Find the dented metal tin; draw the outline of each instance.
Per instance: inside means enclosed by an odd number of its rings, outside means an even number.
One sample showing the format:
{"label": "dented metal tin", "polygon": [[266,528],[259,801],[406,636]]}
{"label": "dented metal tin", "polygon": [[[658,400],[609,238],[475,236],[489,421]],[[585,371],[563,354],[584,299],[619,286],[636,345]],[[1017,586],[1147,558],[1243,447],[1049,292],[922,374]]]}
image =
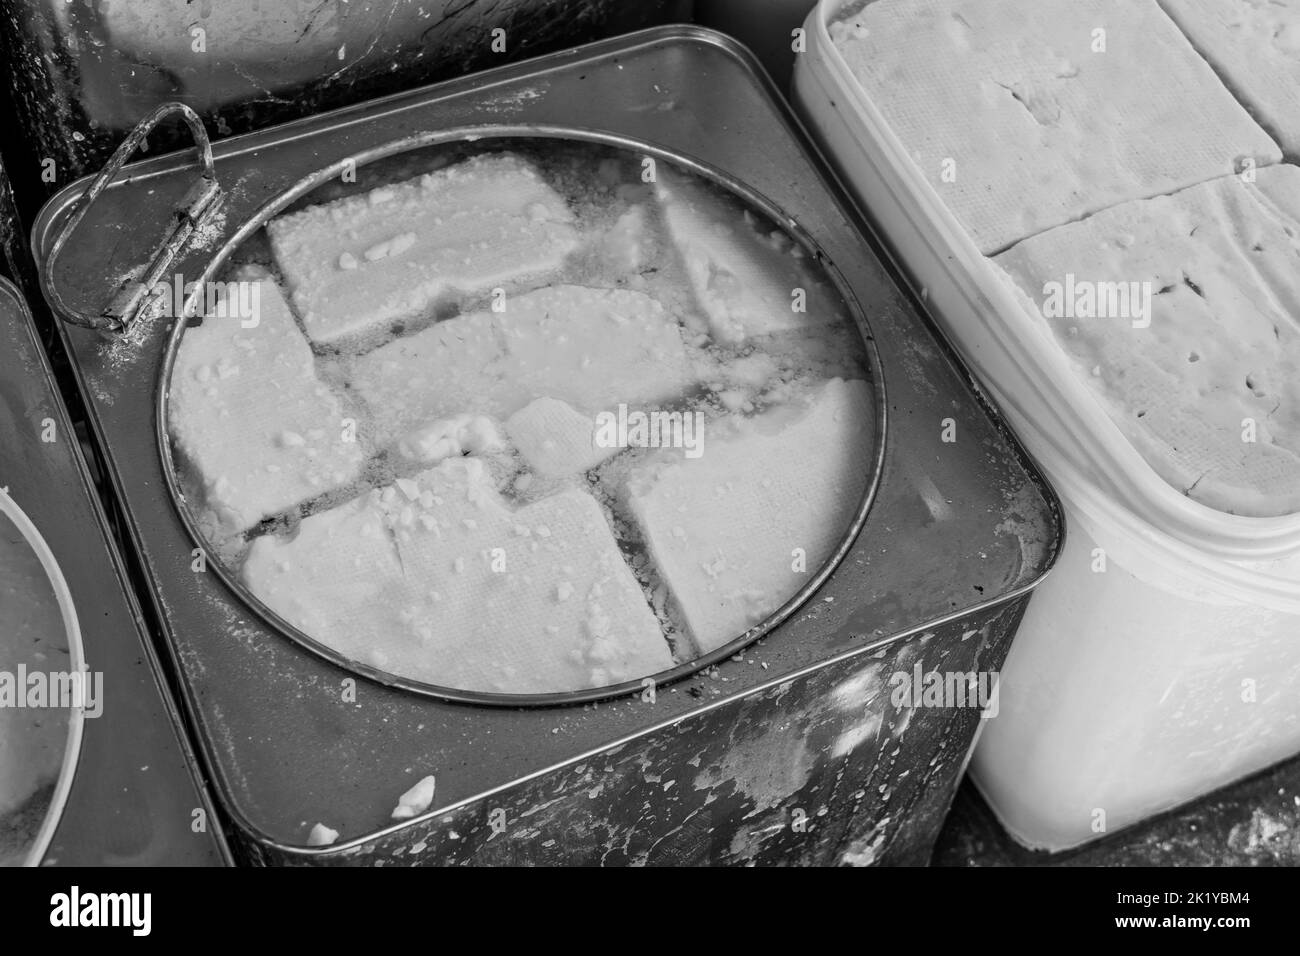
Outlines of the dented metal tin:
{"label": "dented metal tin", "polygon": [[83,719],[80,752],[64,809],[41,862],[45,865],[220,865],[230,860],[219,822],[200,777],[137,604],[70,421],[59,396],[27,306],[14,286],[0,279],[0,483],[36,525],[57,560],[80,618],[85,660],[91,674],[102,674],[102,693]]}
{"label": "dented metal tin", "polygon": [[[1030,591],[1052,565],[1062,534],[1055,498],[920,311],[748,53],[718,33],[682,27],[653,30],[218,143],[213,155],[224,198],[215,218],[172,267],[187,278],[207,275],[223,246],[254,231],[260,215],[323,170],[392,143],[471,127],[576,128],[597,137],[623,138],[712,169],[749,189],[798,225],[841,274],[872,328],[888,396],[888,424],[876,495],[862,529],[820,589],[756,644],[653,693],[560,707],[512,709],[433,699],[355,677],[277,633],[213,573],[194,569],[194,541],[171,500],[154,405],[172,329],[168,320],[140,321],[123,336],[60,325],[147,577],[201,749],[245,855],[265,863],[666,862],[925,863],[981,722],[975,706],[914,706],[895,697],[899,674],[997,672]],[[86,183],[62,191],[39,217],[34,240],[45,289],[55,288],[73,308],[89,308],[149,261],[160,226],[194,179],[194,156],[188,152],[131,164],[86,215],[54,271],[46,267],[49,249]],[[431,812],[398,825],[388,818],[400,795],[428,773],[439,780]],[[307,833],[317,821],[342,833],[337,846],[307,847]]]}

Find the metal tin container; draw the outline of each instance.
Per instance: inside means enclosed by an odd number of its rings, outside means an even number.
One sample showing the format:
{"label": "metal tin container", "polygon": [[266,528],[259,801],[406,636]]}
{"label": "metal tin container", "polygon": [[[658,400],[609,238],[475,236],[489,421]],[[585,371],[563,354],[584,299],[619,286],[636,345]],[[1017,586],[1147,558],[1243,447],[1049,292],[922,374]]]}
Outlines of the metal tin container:
{"label": "metal tin container", "polygon": [[[0,58],[9,63],[13,110],[26,135],[31,153],[20,160],[32,173],[22,187],[42,196],[99,166],[135,123],[162,102],[178,100],[200,113],[214,135],[230,135],[599,38],[690,17],[691,0],[646,0],[635,5],[606,0],[223,0],[194,3],[190,0],[0,0]],[[182,144],[183,127],[160,128],[150,144],[160,152]]]}
{"label": "metal tin container", "polygon": [[3,161],[0,161],[0,275],[24,286],[35,290],[35,277],[32,273],[30,256],[11,181]]}
{"label": "metal tin container", "polygon": [[42,859],[45,865],[220,865],[230,859],[215,811],[199,778],[174,705],[83,458],[75,432],[57,392],[29,311],[15,287],[0,279],[0,482],[39,530],[58,563],[79,616],[87,667],[102,677],[102,713],[83,719],[80,752],[62,813]]}
{"label": "metal tin container", "polygon": [[[797,226],[839,271],[870,322],[889,399],[884,458],[865,525],[821,588],[757,644],[649,694],[569,706],[502,708],[438,699],[356,678],[270,627],[213,573],[193,571],[193,539],[170,497],[157,413],[170,322],[140,320],[124,336],[63,324],[62,331],[154,595],[196,735],[245,856],[265,863],[536,863],[926,862],[981,722],[978,708],[892,703],[890,685],[896,674],[997,672],[1031,591],[1053,562],[1062,535],[1055,498],[894,275],[749,54],[719,33],[680,26],[650,31],[221,142],[212,151],[222,204],[166,268],[199,281],[215,272],[227,246],[316,182],[319,173],[393,142],[514,129],[569,129],[580,135],[625,139],[705,167],[751,191]],[[104,305],[156,257],[160,225],[195,185],[199,172],[188,152],[134,164],[87,207],[76,202],[88,184],[70,186],[43,210],[33,239],[46,293],[64,318],[105,316]],[[388,819],[399,795],[428,773],[438,778],[431,811],[398,825]],[[343,833],[335,846],[307,847],[308,830],[318,821]],[[51,270],[50,248],[79,211],[85,214]]]}

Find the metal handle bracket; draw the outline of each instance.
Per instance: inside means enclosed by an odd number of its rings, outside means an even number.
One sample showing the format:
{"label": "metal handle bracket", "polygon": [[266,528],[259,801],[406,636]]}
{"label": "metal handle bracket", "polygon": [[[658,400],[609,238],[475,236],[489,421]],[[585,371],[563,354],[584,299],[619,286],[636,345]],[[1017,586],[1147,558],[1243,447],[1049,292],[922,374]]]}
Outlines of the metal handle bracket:
{"label": "metal handle bracket", "polygon": [[[137,124],[77,201],[75,208],[55,235],[47,259],[47,274],[51,277],[45,289],[57,314],[72,324],[91,329],[124,332],[137,316],[144,301],[199,228],[219,205],[223,194],[216,177],[211,143],[199,116],[185,104],[170,101],[159,106]],[[109,185],[125,163],[162,119],[173,112],[179,112],[191,131],[199,157],[201,172],[171,216],[164,236],[141,274],[123,281],[105,307],[98,313],[75,308],[66,303],[53,280],[55,265],[66,244],[92,205]]]}

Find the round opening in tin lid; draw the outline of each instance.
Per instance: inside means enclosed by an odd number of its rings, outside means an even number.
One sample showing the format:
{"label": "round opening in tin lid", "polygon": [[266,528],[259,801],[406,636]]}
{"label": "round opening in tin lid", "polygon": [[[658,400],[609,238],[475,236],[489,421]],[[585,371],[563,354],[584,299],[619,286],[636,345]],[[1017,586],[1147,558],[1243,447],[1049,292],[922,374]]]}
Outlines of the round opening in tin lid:
{"label": "round opening in tin lid", "polygon": [[65,805],[80,747],[86,674],[77,618],[68,589],[54,557],[33,524],[4,490],[0,490],[0,866],[36,865],[43,859]]}
{"label": "round opening in tin lid", "polygon": [[795,225],[744,188],[654,149],[593,134],[534,130],[476,132],[430,144],[399,143],[317,175],[265,209],[213,263],[201,322],[176,330],[163,380],[161,427],[183,516],[232,587],[289,635],[343,665],[387,683],[454,699],[514,704],[584,701],[668,681],[725,658],[770,630],[826,579],[862,523],[881,457],[883,403],[876,356],[842,281]]}

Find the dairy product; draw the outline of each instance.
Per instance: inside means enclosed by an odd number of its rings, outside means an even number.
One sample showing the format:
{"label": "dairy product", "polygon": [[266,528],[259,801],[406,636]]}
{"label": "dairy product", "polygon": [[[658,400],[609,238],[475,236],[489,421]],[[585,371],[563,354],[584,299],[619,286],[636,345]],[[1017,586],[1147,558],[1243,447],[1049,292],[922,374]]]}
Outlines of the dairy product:
{"label": "dairy product", "polygon": [[405,435],[398,444],[398,453],[407,460],[432,465],[446,458],[467,454],[488,455],[505,450],[506,444],[495,423],[485,416],[462,414],[446,419],[439,419],[418,427]]}
{"label": "dairy product", "polygon": [[402,614],[406,595],[401,566],[379,499],[382,492],[375,489],[340,506],[303,518],[294,537],[262,536],[253,541],[241,570],[241,578],[266,605],[301,631],[351,659],[368,661],[373,650],[408,628]]}
{"label": "dairy product", "polygon": [[875,0],[833,25],[834,41],[855,76],[927,178],[985,254],[994,253],[1023,238],[1126,200],[1152,197],[1234,172],[1245,158],[1263,166],[1280,160],[1280,150],[1237,102],[1153,0]]}
{"label": "dairy product", "polygon": [[454,457],[419,475],[304,520],[296,538],[259,538],[251,548],[242,573],[249,588],[289,621],[349,657],[418,680],[466,690],[502,693],[546,693],[600,686],[659,672],[673,665],[667,643],[595,500],[572,487],[515,510],[499,495],[481,459]]}
{"label": "dairy product", "polygon": [[400,820],[412,818],[426,812],[432,803],[436,788],[436,776],[428,775],[423,778],[401,795],[397,805],[391,813],[391,818]]}
{"label": "dairy product", "polygon": [[692,374],[677,321],[656,301],[641,292],[562,285],[507,298],[504,312],[486,311],[446,320],[414,335],[398,339],[359,358],[349,381],[373,413],[375,433],[382,444],[424,421],[470,411],[503,420],[539,397],[551,397],[591,414],[625,403],[662,403],[679,397],[691,384]]}
{"label": "dairy product", "polygon": [[267,224],[273,250],[307,334],[315,342],[328,343],[390,324],[420,318],[443,296],[453,292],[471,295],[529,276],[553,272],[579,243],[570,209],[530,164],[512,154],[480,156],[412,180],[281,216]]}
{"label": "dairy product", "polygon": [[700,307],[705,312],[712,337],[721,344],[736,345],[748,337],[807,327],[841,317],[831,291],[823,282],[811,281],[808,270],[800,268],[798,260],[804,253],[783,233],[763,229],[750,213],[699,182],[664,165],[657,170],[656,190],[668,234],[676,247]]}
{"label": "dairy product", "polygon": [[626,504],[699,649],[706,653],[736,638],[771,614],[810,580],[835,551],[851,521],[870,477],[865,464],[872,442],[869,388],[865,382],[833,379],[753,417],[735,416],[712,423],[704,455],[693,461],[671,451],[650,456],[627,483]]}
{"label": "dairy product", "polygon": [[527,464],[535,473],[547,478],[556,478],[579,474],[596,466],[618,451],[618,447],[604,447],[597,443],[595,422],[592,416],[579,413],[566,403],[557,399],[543,397],[532,402],[512,415],[506,422],[506,428],[512,441]]}
{"label": "dairy product", "polygon": [[354,480],[364,458],[357,442],[345,440],[344,414],[338,400],[316,374],[310,349],[274,281],[252,275],[244,280],[256,283],[259,307],[255,325],[232,317],[213,316],[185,332],[178,350],[169,393],[171,434],[178,452],[188,462],[202,487],[205,504],[225,532],[238,533],[275,514],[292,509],[305,500]]}
{"label": "dairy product", "polygon": [[1163,198],[1127,203],[1026,240],[995,259],[1035,303],[1081,379],[1091,387],[1118,426],[1166,481],[1189,496],[1221,511],[1250,515],[1276,515],[1300,511],[1300,238],[1300,168],[1279,166],[1258,171],[1255,184],[1232,175]]}
{"label": "dairy product", "polygon": [[[859,501],[868,475],[872,424],[865,350],[832,283],[794,240],[713,186],[660,163],[657,180],[643,181],[641,157],[603,147],[580,150],[548,142],[520,153],[494,153],[444,166],[435,151],[370,169],[372,192],[333,201],[345,189],[331,184],[323,202],[271,222],[268,242],[241,249],[235,262],[257,263],[263,309],[256,329],[214,320],[184,334],[170,390],[169,423],[186,490],[221,520],[198,522],[247,589],[295,631],[365,670],[460,691],[499,694],[561,693],[637,681],[691,660],[698,647],[727,643],[787,601],[829,557]],[[676,554],[659,538],[658,494],[691,505],[689,546],[706,555],[708,585],[691,589],[692,554]],[[278,265],[293,296],[282,298],[267,266]],[[728,490],[716,509],[696,481]],[[674,462],[693,469],[675,478]]]}
{"label": "dairy product", "polygon": [[327,846],[334,844],[339,838],[339,832],[321,823],[315,823],[309,833],[307,840],[308,847]]}
{"label": "dairy product", "polygon": [[1279,143],[1289,158],[1300,159],[1300,5],[1284,0],[1159,0],[1160,4],[1248,110]]}

